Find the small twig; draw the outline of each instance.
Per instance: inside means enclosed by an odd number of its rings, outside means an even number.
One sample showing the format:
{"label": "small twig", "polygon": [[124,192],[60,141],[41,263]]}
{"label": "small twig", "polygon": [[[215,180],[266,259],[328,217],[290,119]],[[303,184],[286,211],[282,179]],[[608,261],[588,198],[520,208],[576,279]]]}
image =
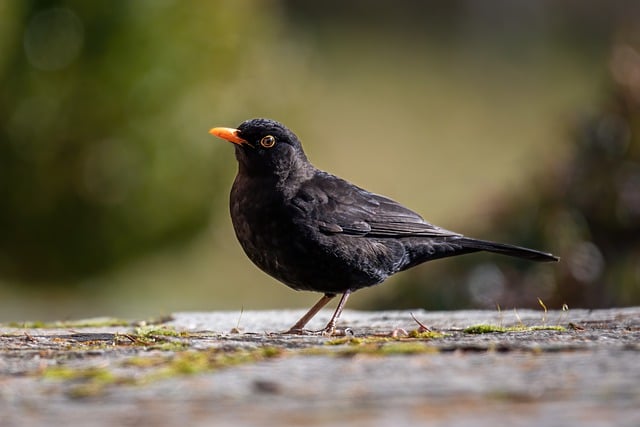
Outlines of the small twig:
{"label": "small twig", "polygon": [[419,332],[431,332],[431,329],[425,325],[416,318],[412,312],[410,314],[413,319],[419,326]]}
{"label": "small twig", "polygon": [[237,322],[236,327],[231,329],[230,333],[239,333],[241,332],[240,328],[240,324],[242,317],[244,309],[244,308],[242,305],[241,308]]}
{"label": "small twig", "polygon": [[566,303],[562,305],[562,311],[558,319],[557,323],[558,327],[564,320],[564,318],[567,314],[569,310],[569,308],[567,304]]}
{"label": "small twig", "polygon": [[116,338],[121,335],[122,336],[128,339],[133,343],[137,344],[140,343],[140,340],[130,334],[126,333],[124,334],[116,334],[115,337]]}
{"label": "small twig", "polygon": [[574,330],[581,331],[585,330],[585,328],[572,322],[570,322],[569,325],[570,328]]}
{"label": "small twig", "polygon": [[514,313],[518,321],[520,326],[523,327],[525,326],[521,318],[518,313],[516,308],[514,306]]}
{"label": "small twig", "polygon": [[537,298],[539,305],[541,305],[544,311],[543,317],[542,320],[543,326],[546,326],[547,321],[547,317],[548,309],[540,297]]}

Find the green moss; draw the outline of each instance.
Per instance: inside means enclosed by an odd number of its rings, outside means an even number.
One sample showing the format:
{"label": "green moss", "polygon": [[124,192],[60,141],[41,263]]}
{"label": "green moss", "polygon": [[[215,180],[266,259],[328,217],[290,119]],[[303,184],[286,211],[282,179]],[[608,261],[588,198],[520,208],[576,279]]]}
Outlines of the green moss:
{"label": "green moss", "polygon": [[134,367],[144,369],[146,369],[160,366],[166,363],[168,357],[164,355],[153,355],[151,356],[134,356],[126,359],[122,362],[122,366],[127,367]]}
{"label": "green moss", "polygon": [[48,327],[46,326],[48,325],[44,322],[40,321],[33,321],[29,322],[9,322],[6,326],[13,328],[34,329],[40,329]]}
{"label": "green moss", "polygon": [[426,343],[419,341],[407,341],[387,340],[389,341],[372,342],[355,345],[351,345],[337,349],[331,353],[338,356],[349,356],[362,355],[383,356],[409,354],[436,353],[439,351],[436,347],[427,345]]}
{"label": "green moss", "polygon": [[503,333],[507,332],[507,328],[502,327],[498,326],[484,324],[481,324],[468,327],[463,330],[464,333],[473,334],[496,333]]}
{"label": "green moss", "polygon": [[409,332],[408,335],[409,338],[419,339],[423,340],[430,339],[436,339],[443,338],[448,335],[440,332],[430,331],[424,331],[418,330],[416,329]]}
{"label": "green moss", "polygon": [[189,347],[192,335],[187,332],[181,331],[166,327],[145,326],[136,328],[132,333],[120,334],[116,334],[114,341],[116,344],[135,345],[166,351],[180,351]]}
{"label": "green moss", "polygon": [[67,395],[72,398],[81,399],[100,396],[104,394],[107,384],[100,383],[96,382],[88,382],[90,383],[78,384],[73,386],[67,391]]}
{"label": "green moss", "polygon": [[77,369],[66,367],[51,367],[44,370],[42,376],[47,379],[64,380],[92,380],[104,382],[111,382],[114,378],[113,374],[105,368],[99,367],[90,367]]}
{"label": "green moss", "polygon": [[53,379],[62,380],[73,379],[77,377],[79,371],[66,367],[52,367],[45,369],[42,373],[42,377],[48,379]]}
{"label": "green moss", "polygon": [[380,347],[378,352],[373,352],[382,355],[411,354],[434,353],[438,353],[439,351],[436,347],[430,346],[422,342],[417,341],[413,342],[397,342],[386,344]]}
{"label": "green moss", "polygon": [[545,330],[554,331],[562,331],[567,329],[560,326],[547,326],[543,325],[537,326],[528,326],[520,325],[508,327],[496,326],[494,325],[480,324],[467,327],[463,331],[464,333],[473,334],[498,333],[521,332]]}
{"label": "green moss", "polygon": [[262,357],[267,358],[265,359],[278,357],[284,354],[284,350],[281,348],[276,347],[272,347],[266,346],[268,347],[261,347],[259,351],[262,353]]}
{"label": "green moss", "polygon": [[219,349],[211,349],[200,351],[196,351],[190,350],[176,353],[165,359],[165,363],[157,366],[160,368],[151,374],[152,378],[163,378],[184,375],[191,375],[199,373],[214,371],[220,369],[247,363],[254,363],[261,360],[278,357],[284,354],[284,350],[273,347],[262,347],[257,349],[247,350],[242,349],[230,351],[226,351]]}
{"label": "green moss", "polygon": [[439,332],[419,330],[417,329],[409,332],[405,335],[393,335],[375,336],[377,335],[362,337],[342,337],[326,341],[325,345],[335,346],[348,344],[351,345],[357,345],[377,343],[398,342],[411,342],[420,341],[443,338],[446,334]]}
{"label": "green moss", "polygon": [[167,376],[193,374],[213,369],[213,364],[208,352],[184,351],[186,352],[176,353],[163,368],[164,370],[163,374]]}
{"label": "green moss", "polygon": [[149,349],[159,350],[164,351],[171,351],[176,352],[183,351],[189,348],[190,344],[186,342],[182,341],[166,341],[164,342],[155,343],[148,345]]}
{"label": "green moss", "polygon": [[121,368],[136,368],[134,373],[126,370],[119,370],[124,373],[117,374],[113,371],[103,367],[74,368],[57,366],[48,368],[41,372],[42,378],[68,383],[67,393],[70,397],[77,398],[95,397],[104,393],[109,386],[120,385],[140,385],[167,378],[211,372],[216,370],[247,363],[254,363],[258,361],[281,356],[286,351],[273,347],[262,347],[250,350],[242,349],[229,351],[222,349],[211,349],[199,351],[187,350],[170,353],[157,354],[150,356],[132,356],[119,363]]}
{"label": "green moss", "polygon": [[97,318],[82,319],[70,321],[63,321],[45,322],[39,321],[17,322],[11,322],[6,325],[13,328],[36,329],[74,328],[86,328],[127,326],[131,326],[131,322],[126,320],[108,317],[99,317]]}
{"label": "green moss", "polygon": [[77,369],[66,367],[49,367],[42,373],[42,377],[50,380],[74,382],[67,391],[68,395],[74,398],[78,398],[94,396],[102,394],[106,387],[116,382],[121,381],[109,370],[102,367],[90,367]]}
{"label": "green moss", "polygon": [[137,337],[156,337],[160,336],[165,337],[181,337],[189,335],[187,332],[180,332],[173,328],[165,326],[159,327],[152,325],[147,326],[141,326],[136,328],[133,335]]}
{"label": "green moss", "polygon": [[546,326],[542,325],[544,326],[534,326],[527,328],[530,330],[539,330],[558,331],[564,331],[567,329],[564,327],[559,325],[551,326]]}
{"label": "green moss", "polygon": [[347,344],[356,345],[362,344],[364,342],[363,339],[359,338],[349,337],[339,337],[341,338],[332,339],[325,342],[325,345],[334,346],[339,345],[343,345]]}
{"label": "green moss", "polygon": [[433,353],[439,351],[436,347],[427,345],[424,341],[436,338],[440,338],[445,335],[440,333],[415,331],[407,336],[373,336],[358,338],[349,338],[345,337],[327,341],[325,345],[332,346],[338,346],[336,350],[326,350],[323,352],[320,348],[306,350],[305,353],[317,355],[320,354],[327,355],[350,356],[359,354],[378,355],[383,356],[387,355],[402,354]]}
{"label": "green moss", "polygon": [[[142,328],[147,328],[155,330],[171,330],[168,328],[158,328],[156,326],[174,319],[170,316],[161,316],[163,317],[154,318],[138,322],[132,322],[128,320],[110,317],[101,317],[64,321],[55,321],[51,322],[37,321],[28,321],[20,322],[14,321],[4,325],[13,328],[36,329],[72,328],[108,327],[129,326],[139,325]],[[156,327],[152,328],[154,324]]]}

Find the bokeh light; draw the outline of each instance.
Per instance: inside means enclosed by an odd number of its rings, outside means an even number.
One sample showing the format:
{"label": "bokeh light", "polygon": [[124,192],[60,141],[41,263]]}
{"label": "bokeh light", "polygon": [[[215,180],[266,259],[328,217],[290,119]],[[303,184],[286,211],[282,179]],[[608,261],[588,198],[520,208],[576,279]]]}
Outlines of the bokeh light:
{"label": "bokeh light", "polygon": [[27,59],[34,68],[46,71],[53,71],[65,68],[77,58],[83,45],[83,29],[82,22],[70,8],[52,8],[40,11],[28,21],[24,36],[24,47]]}
{"label": "bokeh light", "polygon": [[308,306],[317,296],[293,292],[253,268],[235,241],[226,206],[236,164],[231,147],[212,139],[206,130],[214,126],[233,126],[250,117],[264,116],[283,121],[301,136],[309,157],[317,165],[373,191],[387,195],[420,212],[429,221],[466,234],[548,250],[564,258],[557,266],[542,266],[476,254],[456,260],[444,260],[400,274],[383,286],[361,291],[351,307],[416,307],[439,308],[535,306],[542,297],[549,307],[626,305],[640,302],[640,142],[640,42],[638,5],[589,2],[481,3],[463,0],[439,4],[404,1],[298,2],[291,0],[189,3],[173,1],[89,2],[78,0],[32,2],[0,1],[0,313],[0,320],[61,318],[104,314],[140,317],[166,311]]}

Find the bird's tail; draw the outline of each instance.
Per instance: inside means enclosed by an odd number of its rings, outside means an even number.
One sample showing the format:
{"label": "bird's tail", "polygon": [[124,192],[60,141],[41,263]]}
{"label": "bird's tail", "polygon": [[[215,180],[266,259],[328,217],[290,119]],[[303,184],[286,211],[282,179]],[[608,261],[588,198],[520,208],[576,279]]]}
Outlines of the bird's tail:
{"label": "bird's tail", "polygon": [[460,242],[466,248],[474,250],[491,252],[516,257],[541,262],[558,262],[560,258],[552,254],[540,251],[508,244],[499,243],[488,241],[464,237]]}

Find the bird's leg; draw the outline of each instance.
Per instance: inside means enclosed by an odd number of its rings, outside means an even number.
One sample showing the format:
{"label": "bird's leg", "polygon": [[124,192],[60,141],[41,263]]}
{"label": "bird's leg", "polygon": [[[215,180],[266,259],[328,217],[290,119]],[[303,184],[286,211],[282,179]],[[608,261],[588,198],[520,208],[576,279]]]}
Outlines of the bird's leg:
{"label": "bird's leg", "polygon": [[336,323],[339,318],[350,295],[351,291],[347,289],[343,294],[334,313],[322,332],[325,335],[334,335]]}
{"label": "bird's leg", "polygon": [[322,296],[322,297],[314,306],[287,331],[286,330],[285,334],[300,334],[304,333],[304,328],[309,321],[325,306],[336,296],[335,294],[327,293]]}

